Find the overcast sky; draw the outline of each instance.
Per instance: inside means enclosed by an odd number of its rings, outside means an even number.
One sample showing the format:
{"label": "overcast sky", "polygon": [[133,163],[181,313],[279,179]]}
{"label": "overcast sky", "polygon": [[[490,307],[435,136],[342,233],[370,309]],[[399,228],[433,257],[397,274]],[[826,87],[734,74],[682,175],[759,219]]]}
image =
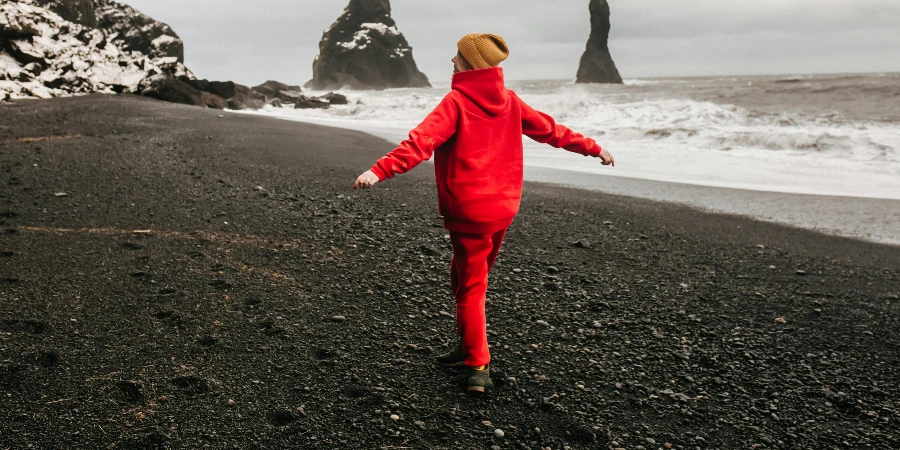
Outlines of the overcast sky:
{"label": "overcast sky", "polygon": [[[680,76],[900,71],[900,0],[610,0],[612,13],[611,52],[623,78]],[[200,78],[231,80],[252,86],[269,79],[303,85],[311,76],[311,67],[322,33],[341,13],[348,0],[120,0],[173,27],[186,43],[186,65]],[[412,47],[416,63],[432,82],[448,82],[452,72],[451,57],[455,54],[458,37],[471,32],[492,32],[505,36],[512,53],[504,66],[508,79],[574,79],[590,31],[588,0],[457,0],[453,1],[393,0],[393,17]]]}

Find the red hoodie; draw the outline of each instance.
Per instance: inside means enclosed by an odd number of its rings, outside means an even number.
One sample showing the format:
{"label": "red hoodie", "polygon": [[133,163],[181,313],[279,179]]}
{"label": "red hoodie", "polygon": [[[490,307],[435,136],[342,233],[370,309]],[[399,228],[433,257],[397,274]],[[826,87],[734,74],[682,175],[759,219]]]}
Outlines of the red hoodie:
{"label": "red hoodie", "polygon": [[502,67],[458,72],[453,76],[452,89],[422,123],[409,133],[409,137],[394,150],[377,161],[371,169],[381,181],[405,173],[433,155],[440,210],[446,229],[463,233],[484,234],[496,232],[509,226],[519,209],[523,180],[523,134],[536,141],[588,156],[598,157],[602,149],[595,141],[556,123],[553,118],[530,107],[505,87]]}

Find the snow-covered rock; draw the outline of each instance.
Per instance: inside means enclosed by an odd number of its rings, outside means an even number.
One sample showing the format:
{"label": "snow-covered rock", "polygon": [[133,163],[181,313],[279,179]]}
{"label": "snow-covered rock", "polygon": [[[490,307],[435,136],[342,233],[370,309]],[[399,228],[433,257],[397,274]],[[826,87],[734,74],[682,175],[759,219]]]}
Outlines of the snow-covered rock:
{"label": "snow-covered rock", "polygon": [[4,0],[0,5],[0,99],[41,98],[88,93],[140,93],[141,89],[150,85],[147,80],[165,78],[195,79],[193,75],[183,64],[183,42],[167,25],[159,23],[127,6],[111,0]]}
{"label": "snow-covered rock", "polygon": [[94,0],[95,10],[98,26],[109,34],[118,33],[117,42],[125,51],[137,51],[148,56],[152,59],[174,57],[178,63],[184,63],[184,46],[182,41],[176,33],[166,24],[158,22],[153,19],[126,5],[112,0]]}
{"label": "snow-covered rock", "polygon": [[347,87],[358,89],[377,89],[407,87],[430,87],[427,77],[419,71],[413,58],[411,48],[391,17],[390,0],[350,0],[349,4],[337,21],[326,29],[320,42],[320,52],[313,64],[313,79],[306,85],[316,90],[337,89]]}

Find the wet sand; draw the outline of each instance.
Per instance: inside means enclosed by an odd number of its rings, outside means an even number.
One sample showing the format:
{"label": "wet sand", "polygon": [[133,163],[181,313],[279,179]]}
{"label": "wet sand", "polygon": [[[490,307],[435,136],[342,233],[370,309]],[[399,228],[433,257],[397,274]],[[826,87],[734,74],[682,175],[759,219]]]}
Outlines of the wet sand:
{"label": "wet sand", "polygon": [[681,204],[708,211],[736,215],[793,226],[839,236],[850,237],[900,246],[900,200],[794,194],[703,186],[631,178],[608,176],[526,166],[526,180],[547,182],[608,193]]}

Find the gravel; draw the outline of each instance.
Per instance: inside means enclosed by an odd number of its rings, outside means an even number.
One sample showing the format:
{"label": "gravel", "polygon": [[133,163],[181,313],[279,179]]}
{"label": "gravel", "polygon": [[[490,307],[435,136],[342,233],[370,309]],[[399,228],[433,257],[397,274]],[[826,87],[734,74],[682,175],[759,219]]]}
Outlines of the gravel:
{"label": "gravel", "polygon": [[[433,175],[426,166],[365,192],[348,189],[354,178],[393,145],[359,133],[250,116],[219,120],[216,112],[127,96],[86,96],[0,106],[0,314],[0,448],[492,448],[669,448],[687,449],[742,448],[898,448],[900,409],[896,370],[900,355],[899,249],[676,206],[526,182],[521,212],[510,229],[490,281],[488,317],[495,388],[484,397],[466,396],[464,371],[435,366],[430,350],[455,346],[454,304],[448,288],[450,249],[435,206]],[[19,137],[70,136],[36,143]],[[570,245],[583,238],[595,243],[588,249]],[[805,277],[769,266],[804,269]],[[51,195],[64,188],[69,195],[61,200]],[[352,317],[338,326],[331,317]],[[501,439],[483,421],[504,432]]]}

